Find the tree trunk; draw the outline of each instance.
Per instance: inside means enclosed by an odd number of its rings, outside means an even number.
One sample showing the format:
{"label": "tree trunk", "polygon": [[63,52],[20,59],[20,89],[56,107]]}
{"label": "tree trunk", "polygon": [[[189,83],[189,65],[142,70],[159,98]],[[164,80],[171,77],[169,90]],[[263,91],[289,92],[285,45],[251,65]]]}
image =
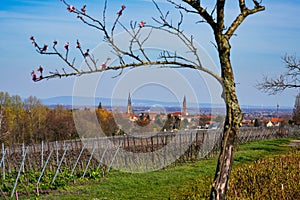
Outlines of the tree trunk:
{"label": "tree trunk", "polygon": [[212,188],[210,198],[220,200],[225,199],[228,187],[228,184],[233,162],[234,154],[234,148],[236,144],[237,140],[238,132],[242,119],[242,113],[238,101],[236,94],[235,88],[234,77],[230,60],[230,45],[228,40],[225,35],[216,35],[216,39],[218,46],[219,55],[222,73],[223,83],[223,97],[226,104],[226,117],[225,121],[223,134],[222,138],[221,151],[219,157],[216,171]]}

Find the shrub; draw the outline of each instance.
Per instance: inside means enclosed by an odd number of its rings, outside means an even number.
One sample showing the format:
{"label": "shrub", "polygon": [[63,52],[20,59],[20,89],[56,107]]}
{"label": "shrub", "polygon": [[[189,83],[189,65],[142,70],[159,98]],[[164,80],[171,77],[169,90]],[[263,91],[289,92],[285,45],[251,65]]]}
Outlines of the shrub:
{"label": "shrub", "polygon": [[284,156],[278,156],[270,158],[266,158],[255,162],[252,164],[235,168],[232,173],[229,185],[228,198],[231,199],[300,199],[300,151],[299,150],[290,153]]}
{"label": "shrub", "polygon": [[[227,199],[300,199],[300,150],[296,150],[285,155],[261,159],[251,164],[244,165],[233,168],[229,184],[229,189],[227,195]],[[184,187],[178,189],[174,195],[174,199],[209,199],[211,185],[213,181],[211,177],[198,177],[195,181],[187,183]]]}

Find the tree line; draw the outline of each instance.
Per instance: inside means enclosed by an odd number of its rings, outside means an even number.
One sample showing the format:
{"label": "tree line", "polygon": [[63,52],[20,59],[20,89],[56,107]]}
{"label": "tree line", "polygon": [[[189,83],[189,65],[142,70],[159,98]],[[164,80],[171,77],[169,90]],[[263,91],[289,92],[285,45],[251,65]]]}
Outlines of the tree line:
{"label": "tree line", "polygon": [[[92,110],[88,109],[78,110],[69,109],[61,105],[57,105],[52,108],[42,104],[41,100],[34,96],[23,99],[17,95],[11,95],[7,92],[0,92],[0,143],[7,145],[24,143],[26,144],[39,143],[42,141],[48,142],[74,139],[79,138],[79,135],[75,125],[73,113],[76,112],[76,115],[80,117],[79,126],[83,127],[88,126],[90,129],[85,130],[96,130],[91,132],[83,132],[79,130],[81,137],[95,137],[95,131],[101,130],[106,136],[124,135],[128,128],[119,126],[116,120],[124,126],[130,125],[129,119],[123,117],[121,113],[113,114],[112,112],[101,106]],[[171,130],[170,127],[179,129],[181,119],[176,119],[169,114],[167,120],[162,125],[163,129],[161,130],[157,128],[158,124],[154,123],[149,127],[150,119],[145,118],[145,119],[138,118],[135,122],[135,126],[147,128],[149,131],[156,127],[158,131],[167,130]],[[93,115],[96,114],[97,118],[97,122],[92,122]],[[132,131],[137,131],[139,130],[132,129]]]}
{"label": "tree line", "polygon": [[7,92],[0,92],[0,142],[9,145],[19,143],[23,143],[27,144],[34,143],[38,143],[42,141],[54,141],[72,139],[76,138],[77,134],[74,123],[72,114],[72,110],[66,108],[60,105],[56,106],[52,109],[42,104],[41,100],[34,96],[23,99],[17,95],[11,95]]}

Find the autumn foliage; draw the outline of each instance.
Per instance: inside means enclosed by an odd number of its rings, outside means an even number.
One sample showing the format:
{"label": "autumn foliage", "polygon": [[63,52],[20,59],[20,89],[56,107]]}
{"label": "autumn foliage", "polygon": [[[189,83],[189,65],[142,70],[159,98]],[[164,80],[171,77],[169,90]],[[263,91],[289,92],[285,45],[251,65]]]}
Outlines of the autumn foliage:
{"label": "autumn foliage", "polygon": [[53,108],[49,108],[42,104],[40,100],[35,97],[31,96],[23,100],[22,100],[20,96],[14,95],[9,95],[9,93],[0,92],[0,104],[1,116],[0,143],[4,143],[7,145],[19,143],[24,143],[28,144],[33,143],[38,143],[42,141],[55,141],[73,139],[78,137],[73,119],[72,111],[61,106],[56,106]]}
{"label": "autumn foliage", "polygon": [[103,132],[106,136],[113,136],[121,134],[119,128],[114,119],[113,113],[104,108],[100,108],[96,109],[96,114],[101,128]]}

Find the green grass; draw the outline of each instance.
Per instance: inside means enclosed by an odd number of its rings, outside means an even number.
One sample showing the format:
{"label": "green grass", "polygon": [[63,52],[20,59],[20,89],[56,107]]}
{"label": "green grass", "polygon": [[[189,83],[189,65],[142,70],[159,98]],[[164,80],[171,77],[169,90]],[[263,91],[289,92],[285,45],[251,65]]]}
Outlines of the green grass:
{"label": "green grass", "polygon": [[282,138],[281,139],[271,140],[265,140],[256,142],[252,142],[241,145],[238,147],[238,151],[235,154],[234,162],[234,166],[240,164],[246,164],[257,160],[266,157],[270,157],[287,153],[291,148],[286,146],[288,145],[291,140],[292,139]]}
{"label": "green grass", "polygon": [[[217,158],[210,158],[192,163],[186,163],[179,166],[170,166],[163,170],[140,174],[119,172],[114,170],[106,174],[105,178],[97,181],[90,181],[85,184],[80,184],[70,185],[61,190],[55,191],[48,195],[44,195],[40,196],[40,199],[107,199],[111,200],[118,199],[167,199],[173,199],[174,193],[186,185],[193,182],[198,177],[213,177],[217,162]],[[269,140],[253,142],[245,144],[239,146],[235,154],[234,166],[250,163],[259,159],[266,157],[270,157],[287,153],[291,148],[286,146],[291,139],[277,139],[275,140]]]}
{"label": "green grass", "polygon": [[76,186],[70,186],[62,190],[46,196],[42,196],[41,199],[91,199],[95,198],[100,199],[142,199],[171,199],[172,191],[187,181],[192,181],[200,174],[206,174],[213,176],[217,160],[215,158],[193,163],[189,163],[179,166],[168,167],[167,169],[142,174],[128,173],[124,173],[117,171],[112,171],[108,173],[104,179],[97,181],[89,182],[88,184]]}

